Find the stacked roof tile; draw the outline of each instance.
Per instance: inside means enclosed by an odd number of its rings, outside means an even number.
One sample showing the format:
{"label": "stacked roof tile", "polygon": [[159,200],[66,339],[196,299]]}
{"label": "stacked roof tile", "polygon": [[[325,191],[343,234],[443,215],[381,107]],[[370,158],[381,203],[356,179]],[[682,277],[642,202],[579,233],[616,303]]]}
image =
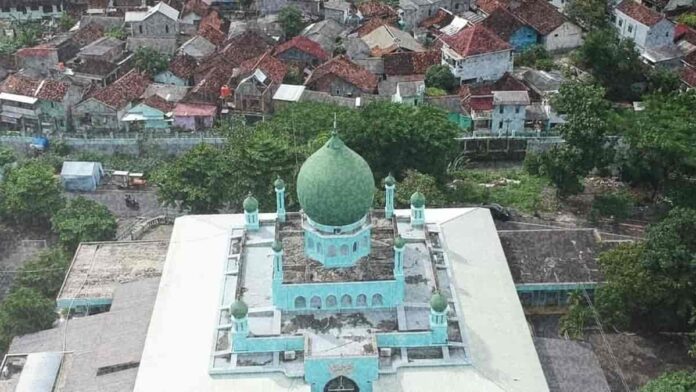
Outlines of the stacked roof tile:
{"label": "stacked roof tile", "polygon": [[81,47],[83,47],[91,43],[104,36],[104,27],[96,23],[90,23],[85,26],[80,28],[71,38],[75,43]]}
{"label": "stacked roof tile", "polygon": [[394,53],[383,56],[384,62],[384,71],[386,75],[403,75],[424,74],[430,66],[438,64],[441,62],[441,52],[438,50],[430,50],[432,51],[418,52],[408,52]]}
{"label": "stacked roof tile", "polygon": [[372,93],[377,89],[378,81],[377,77],[364,68],[352,62],[346,56],[338,56],[321,65],[314,70],[305,84],[310,86],[327,77],[335,77],[340,79],[355,86],[364,92]]}
{"label": "stacked roof tile", "polygon": [[275,55],[277,56],[291,49],[296,49],[322,61],[324,61],[328,58],[327,54],[318,43],[304,36],[297,36],[275,48]]}
{"label": "stacked roof tile", "polygon": [[511,46],[500,38],[495,34],[480,24],[470,26],[451,36],[442,36],[441,38],[450,48],[463,57],[471,56],[507,50],[511,50]]}
{"label": "stacked roof tile", "polygon": [[90,97],[116,109],[120,109],[124,107],[129,103],[138,99],[145,91],[150,82],[146,75],[132,70],[110,85],[95,91]]}
{"label": "stacked roof tile", "polygon": [[250,59],[242,63],[239,68],[242,74],[251,74],[257,69],[261,70],[270,80],[278,84],[281,84],[287,72],[287,68],[284,63],[271,55],[272,51],[271,50],[256,58]]}
{"label": "stacked roof tile", "polygon": [[2,92],[19,95],[27,96],[49,101],[62,102],[70,87],[70,83],[52,80],[36,80],[14,74],[7,77],[0,88]]}

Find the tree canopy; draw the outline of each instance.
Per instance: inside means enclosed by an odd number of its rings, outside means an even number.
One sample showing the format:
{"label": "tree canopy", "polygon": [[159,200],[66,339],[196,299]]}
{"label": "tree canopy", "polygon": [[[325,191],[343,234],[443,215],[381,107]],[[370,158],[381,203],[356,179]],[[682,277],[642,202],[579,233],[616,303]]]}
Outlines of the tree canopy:
{"label": "tree canopy", "polygon": [[105,206],[101,204],[80,196],[69,201],[65,207],[60,210],[53,216],[52,221],[53,230],[57,233],[62,244],[67,250],[72,251],[76,249],[80,242],[113,240],[116,234],[117,224],[115,217]]}
{"label": "tree canopy", "polygon": [[696,372],[678,371],[679,372],[666,373],[648,383],[640,389],[640,392],[691,392],[696,391]]}
{"label": "tree canopy", "polygon": [[602,29],[607,27],[609,16],[608,2],[601,0],[570,0],[566,5],[564,9],[569,18],[579,25],[585,27],[585,29],[590,30]]}
{"label": "tree canopy", "polygon": [[278,21],[285,35],[286,39],[289,39],[299,34],[302,30],[304,26],[303,18],[302,13],[297,7],[290,5],[291,6],[286,6],[281,9],[278,15]]}
{"label": "tree canopy", "polygon": [[13,282],[13,288],[16,289],[22,287],[30,288],[35,290],[45,297],[50,298],[55,298],[63,282],[70,259],[63,249],[56,247],[40,253],[35,257],[24,264],[19,270]]}
{"label": "tree canopy", "polygon": [[168,56],[154,49],[147,47],[141,47],[135,50],[133,59],[135,67],[142,72],[145,72],[153,76],[167,69],[169,64],[169,60]]}
{"label": "tree canopy", "polygon": [[28,224],[42,225],[47,224],[51,216],[63,206],[64,201],[61,194],[60,184],[54,176],[53,168],[46,164],[35,161],[31,161],[8,172],[4,181],[0,186],[0,211],[4,216],[17,222]]}
{"label": "tree canopy", "polygon": [[447,91],[454,89],[457,85],[457,81],[455,77],[450,70],[449,66],[445,65],[437,64],[439,65],[433,65],[428,68],[425,75],[425,83],[427,87],[433,87],[441,89]]}
{"label": "tree canopy", "polygon": [[6,348],[14,336],[27,334],[41,330],[50,328],[55,320],[57,315],[55,311],[55,301],[45,297],[35,290],[30,288],[21,287],[7,295],[0,306],[0,346]]}

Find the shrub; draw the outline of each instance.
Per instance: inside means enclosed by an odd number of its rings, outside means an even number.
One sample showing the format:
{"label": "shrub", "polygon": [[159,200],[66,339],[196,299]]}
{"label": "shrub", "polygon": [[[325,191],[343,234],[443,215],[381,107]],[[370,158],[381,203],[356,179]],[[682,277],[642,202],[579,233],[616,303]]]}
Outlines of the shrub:
{"label": "shrub", "polygon": [[426,90],[426,95],[435,97],[447,95],[446,91],[440,88],[434,87],[427,87]]}
{"label": "shrub", "polygon": [[696,372],[680,371],[678,372],[666,373],[661,376],[660,377],[649,382],[639,391],[642,392],[692,392],[696,390]]}
{"label": "shrub", "polygon": [[455,77],[452,73],[450,69],[447,65],[433,65],[427,69],[425,77],[425,85],[428,87],[435,87],[447,91],[454,89],[457,85],[457,81]]}
{"label": "shrub", "polygon": [[528,173],[536,176],[540,175],[540,171],[542,162],[540,155],[531,153],[527,153],[524,160],[523,165],[524,170]]}
{"label": "shrub", "polygon": [[615,220],[622,220],[628,218],[631,214],[634,204],[633,198],[626,191],[618,191],[595,196],[593,203],[592,202],[591,216],[609,217]]}
{"label": "shrub", "polygon": [[0,307],[0,348],[6,348],[14,336],[27,334],[41,330],[50,328],[55,320],[57,315],[55,312],[55,301],[45,297],[35,290],[28,288],[18,288],[17,290],[13,290],[4,300]]}

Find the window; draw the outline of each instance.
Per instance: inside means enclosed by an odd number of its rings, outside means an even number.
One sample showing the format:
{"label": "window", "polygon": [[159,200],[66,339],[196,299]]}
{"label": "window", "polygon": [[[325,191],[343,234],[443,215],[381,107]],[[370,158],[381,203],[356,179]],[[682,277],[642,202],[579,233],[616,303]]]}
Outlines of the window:
{"label": "window", "polygon": [[431,16],[432,14],[432,10],[429,9],[428,12],[428,16]]}
{"label": "window", "polygon": [[142,34],[143,32],[143,26],[141,25],[137,26],[139,27],[139,33]]}
{"label": "window", "polygon": [[335,296],[331,295],[329,295],[326,299],[326,307],[331,308],[333,308],[337,306],[337,300]]}
{"label": "window", "polygon": [[503,107],[502,104],[499,108],[499,113],[502,114],[504,110],[503,111]]}
{"label": "window", "polygon": [[321,298],[318,296],[313,296],[310,301],[310,308],[315,309],[321,309],[322,303]]}
{"label": "window", "polygon": [[328,251],[327,256],[332,257],[336,256],[336,247],[334,245],[330,245],[328,248]]}
{"label": "window", "polygon": [[498,128],[501,129],[502,129],[503,123],[501,120],[498,125]]}
{"label": "window", "polygon": [[361,294],[357,296],[356,302],[356,306],[362,307],[366,307],[367,305],[367,298],[365,294]]}
{"label": "window", "polygon": [[46,13],[51,13],[53,12],[53,8],[52,5],[44,5],[43,8],[43,12]]}
{"label": "window", "polygon": [[314,241],[310,236],[307,240],[307,246],[309,249],[313,249],[314,247]]}
{"label": "window", "polygon": [[353,247],[353,252],[357,252],[358,247],[358,243],[356,242],[354,242]]}
{"label": "window", "polygon": [[169,31],[169,26],[167,25],[165,25],[165,33],[167,33],[168,35]]}
{"label": "window", "polygon": [[624,20],[620,19],[618,21],[618,25],[620,28],[623,24],[623,21]]}
{"label": "window", "polygon": [[11,12],[10,9],[10,7],[8,6],[3,6],[2,8],[2,12],[7,13]]}
{"label": "window", "polygon": [[25,14],[27,13],[27,10],[25,6],[18,6],[17,9],[17,11],[22,13]]}
{"label": "window", "polygon": [[349,252],[349,246],[345,244],[340,247],[340,254],[343,256],[347,256]]}
{"label": "window", "polygon": [[381,294],[374,294],[372,297],[372,305],[373,307],[382,306],[383,304],[383,298]]}
{"label": "window", "polygon": [[352,305],[352,299],[349,295],[345,294],[347,295],[343,295],[341,299],[341,306],[344,307],[351,307]]}
{"label": "window", "polygon": [[306,300],[304,297],[300,296],[296,298],[294,302],[294,307],[297,309],[301,309],[306,308]]}
{"label": "window", "polygon": [[458,10],[460,5],[458,3],[456,4],[455,5],[455,10]]}
{"label": "window", "polygon": [[630,34],[633,30],[633,25],[628,25],[628,31]]}
{"label": "window", "polygon": [[516,106],[515,109],[515,113],[518,114],[519,114],[520,110],[520,106]]}
{"label": "window", "polygon": [[32,11],[36,11],[40,9],[39,8],[38,4],[32,4],[30,7],[30,8]]}

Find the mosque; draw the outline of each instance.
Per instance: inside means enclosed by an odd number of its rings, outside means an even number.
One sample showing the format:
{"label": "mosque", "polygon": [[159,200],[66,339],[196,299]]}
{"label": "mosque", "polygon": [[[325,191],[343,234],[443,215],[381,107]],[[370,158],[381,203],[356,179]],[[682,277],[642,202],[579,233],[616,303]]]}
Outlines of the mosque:
{"label": "mosque", "polygon": [[283,179],[275,178],[276,212],[260,213],[258,200],[250,194],[243,202],[243,214],[184,216],[175,223],[135,385],[135,391],[302,391],[321,392],[422,391],[434,388],[444,391],[549,391],[547,386],[489,210],[476,208],[426,209],[427,197],[418,191],[410,197],[410,209],[395,210],[396,181],[391,175],[384,179],[384,207],[372,208],[377,185],[368,163],[342,141],[335,130],[327,142],[304,162],[297,176],[296,190],[301,212],[286,212],[286,187]]}

